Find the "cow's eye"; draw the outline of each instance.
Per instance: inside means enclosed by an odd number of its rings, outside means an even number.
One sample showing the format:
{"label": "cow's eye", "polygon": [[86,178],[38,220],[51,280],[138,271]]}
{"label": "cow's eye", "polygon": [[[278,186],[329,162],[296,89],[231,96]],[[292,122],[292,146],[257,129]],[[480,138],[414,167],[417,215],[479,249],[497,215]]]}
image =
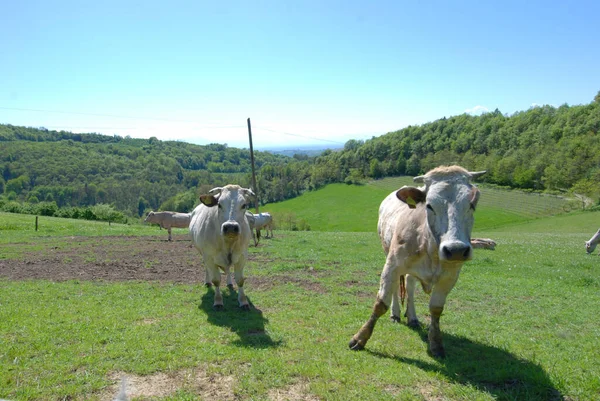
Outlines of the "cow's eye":
{"label": "cow's eye", "polygon": [[222,209],[222,206],[219,202],[218,204],[218,208],[221,209]]}
{"label": "cow's eye", "polygon": [[248,209],[248,204],[243,204],[242,207],[242,209]]}
{"label": "cow's eye", "polygon": [[427,204],[426,207],[427,209],[434,213],[435,213],[433,207],[429,204]]}

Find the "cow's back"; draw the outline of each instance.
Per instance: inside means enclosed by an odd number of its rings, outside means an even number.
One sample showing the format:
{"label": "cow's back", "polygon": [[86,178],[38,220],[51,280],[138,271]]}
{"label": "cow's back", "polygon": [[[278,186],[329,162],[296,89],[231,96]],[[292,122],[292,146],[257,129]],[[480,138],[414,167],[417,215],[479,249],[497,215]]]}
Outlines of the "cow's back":
{"label": "cow's back", "polygon": [[189,226],[191,219],[190,214],[186,213],[173,213],[168,220],[169,221],[171,226],[174,227],[181,228],[185,228]]}

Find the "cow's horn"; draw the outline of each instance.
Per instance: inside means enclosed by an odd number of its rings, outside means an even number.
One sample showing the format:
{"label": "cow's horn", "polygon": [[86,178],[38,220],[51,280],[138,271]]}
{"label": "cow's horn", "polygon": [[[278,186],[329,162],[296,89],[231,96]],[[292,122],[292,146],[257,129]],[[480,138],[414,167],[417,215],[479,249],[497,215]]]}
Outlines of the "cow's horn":
{"label": "cow's horn", "polygon": [[244,188],[244,191],[248,194],[254,197],[256,197],[256,195],[253,191],[252,189],[248,188]]}
{"label": "cow's horn", "polygon": [[216,187],[212,189],[209,192],[209,194],[220,194],[223,188],[221,187]]}
{"label": "cow's horn", "polygon": [[470,175],[472,179],[478,178],[479,176],[483,175],[487,172],[485,169],[484,171],[474,172],[469,172]]}
{"label": "cow's horn", "polygon": [[414,176],[413,181],[417,183],[422,183],[424,181],[424,177],[426,176],[422,175],[420,176],[415,177]]}

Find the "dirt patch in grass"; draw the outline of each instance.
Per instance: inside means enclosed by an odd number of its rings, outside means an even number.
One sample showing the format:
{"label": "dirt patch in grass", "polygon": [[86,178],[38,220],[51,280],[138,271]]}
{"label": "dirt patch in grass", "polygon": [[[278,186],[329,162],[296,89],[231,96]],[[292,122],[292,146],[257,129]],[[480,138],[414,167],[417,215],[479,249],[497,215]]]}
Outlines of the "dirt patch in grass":
{"label": "dirt patch in grass", "polygon": [[158,373],[146,376],[139,376],[121,372],[117,372],[110,375],[110,380],[114,383],[100,395],[100,400],[113,401],[120,392],[124,391],[127,399],[134,399],[138,398],[145,399],[152,397],[168,397],[180,390],[184,390],[196,394],[202,399],[235,400],[233,388],[235,384],[234,377],[208,373],[205,369],[198,368],[170,373]]}
{"label": "dirt patch in grass", "polygon": [[274,401],[319,401],[319,398],[309,393],[309,387],[308,383],[299,382],[283,388],[277,388],[269,390],[268,395],[269,400]]}
{"label": "dirt patch in grass", "polygon": [[[104,281],[152,281],[196,284],[204,282],[205,275],[200,256],[186,235],[174,236],[172,242],[165,241],[164,236],[139,237],[135,236],[103,237],[77,237],[63,238],[56,244],[47,245],[44,250],[27,252],[19,259],[0,259],[0,278],[11,280],[43,279],[54,281],[80,280],[85,281],[95,280]],[[269,255],[249,253],[249,264],[245,272],[248,289],[259,289],[264,290],[291,283],[313,292],[326,293],[324,286],[309,277],[316,277],[319,273],[310,269],[300,273],[310,276],[304,279],[296,272],[289,274],[275,274],[267,276],[253,276],[251,270],[255,266],[263,267],[275,261]]]}

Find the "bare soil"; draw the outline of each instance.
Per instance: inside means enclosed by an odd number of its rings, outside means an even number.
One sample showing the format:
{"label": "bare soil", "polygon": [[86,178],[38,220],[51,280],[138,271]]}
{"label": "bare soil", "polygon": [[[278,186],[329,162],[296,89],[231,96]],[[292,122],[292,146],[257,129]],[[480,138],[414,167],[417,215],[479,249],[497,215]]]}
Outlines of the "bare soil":
{"label": "bare soil", "polygon": [[164,236],[151,237],[125,236],[113,237],[71,237],[66,245],[47,248],[39,251],[29,251],[20,259],[0,259],[0,277],[12,280],[45,279],[54,281],[83,280],[124,281],[130,280],[141,281],[164,281],[186,283],[198,283],[204,281],[204,270],[201,266],[200,255],[186,235],[174,236],[172,242],[165,241]]}
{"label": "bare soil", "polygon": [[[153,281],[191,284],[204,283],[205,274],[199,253],[193,246],[187,235],[173,235],[173,241],[169,242],[162,236],[79,237],[70,237],[65,241],[60,241],[57,246],[50,246],[40,250],[24,252],[22,258],[12,259],[0,259],[0,278],[16,281],[20,280],[43,279],[57,282],[71,280],[94,281]],[[254,276],[249,272],[245,272],[253,289],[267,290],[282,283],[293,283],[309,291],[324,293],[325,289],[318,281],[282,274],[265,277]],[[249,263],[273,263],[267,256],[249,253]],[[315,277],[323,273],[317,273],[308,265],[305,270],[308,276]]]}

